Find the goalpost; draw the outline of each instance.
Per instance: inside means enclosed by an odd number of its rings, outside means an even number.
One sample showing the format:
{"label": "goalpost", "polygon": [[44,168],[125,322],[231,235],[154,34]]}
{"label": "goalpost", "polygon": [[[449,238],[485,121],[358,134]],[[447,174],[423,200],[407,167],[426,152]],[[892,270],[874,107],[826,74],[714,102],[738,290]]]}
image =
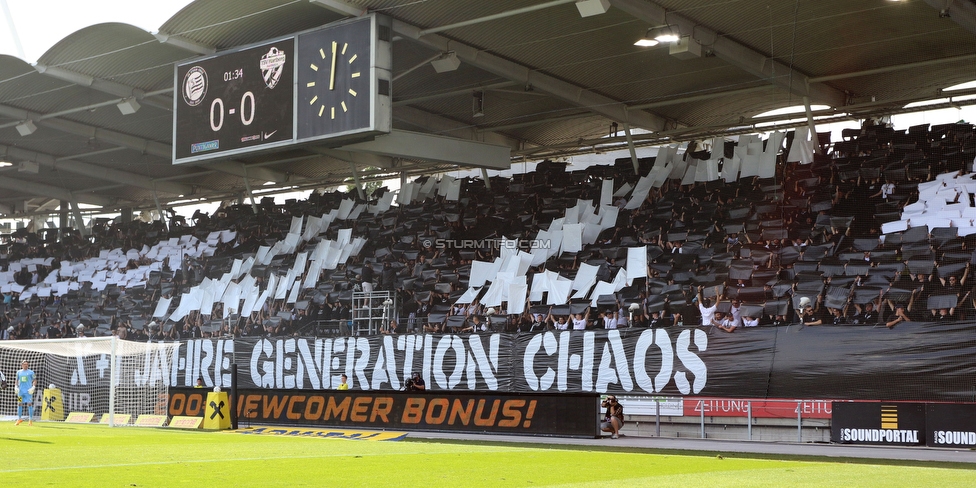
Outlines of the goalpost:
{"label": "goalpost", "polygon": [[60,391],[62,412],[50,412],[62,417],[72,412],[87,412],[95,414],[94,420],[99,422],[106,413],[109,426],[126,425],[116,420],[117,415],[130,415],[133,421],[138,415],[151,414],[166,415],[168,379],[160,371],[159,365],[168,363],[179,343],[149,343],[128,341],[113,336],[97,338],[22,340],[0,341],[0,368],[9,385],[6,391],[0,392],[0,416],[14,415],[16,411],[16,374],[24,360],[28,360],[30,369],[34,371],[37,385],[33,400],[35,419],[40,419],[45,408],[53,410],[55,402],[43,402],[43,392],[52,385]]}

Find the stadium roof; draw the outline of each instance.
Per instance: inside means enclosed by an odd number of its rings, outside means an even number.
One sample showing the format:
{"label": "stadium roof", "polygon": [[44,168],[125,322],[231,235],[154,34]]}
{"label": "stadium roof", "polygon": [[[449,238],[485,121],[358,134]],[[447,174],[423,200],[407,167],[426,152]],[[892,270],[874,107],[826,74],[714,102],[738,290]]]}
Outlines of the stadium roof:
{"label": "stadium roof", "polygon": [[[947,96],[943,88],[976,79],[976,5],[970,1],[921,0],[819,0],[815,2],[684,0],[420,0],[199,0],[188,5],[152,33],[127,24],[109,23],[82,28],[53,46],[33,66],[17,58],[0,55],[0,159],[14,164],[0,169],[0,214],[42,212],[64,201],[96,205],[106,209],[147,208],[193,199],[214,200],[238,197],[248,188],[307,188],[340,185],[357,167],[360,178],[433,173],[457,167],[440,162],[394,158],[362,158],[353,151],[341,153],[302,148],[200,164],[172,165],[173,65],[180,61],[302,31],[370,11],[393,17],[393,124],[396,129],[509,146],[514,161],[537,160],[624,146],[624,127],[631,127],[636,145],[652,145],[755,130],[755,114],[808,102],[832,108],[814,113],[839,120],[897,113],[908,103]],[[670,26],[687,39],[678,47],[633,45],[652,28]],[[456,70],[438,73],[429,63],[434,58],[450,51],[461,61]],[[142,108],[126,116],[115,105],[134,98]],[[475,92],[483,93],[483,116],[474,116],[472,102]]]}

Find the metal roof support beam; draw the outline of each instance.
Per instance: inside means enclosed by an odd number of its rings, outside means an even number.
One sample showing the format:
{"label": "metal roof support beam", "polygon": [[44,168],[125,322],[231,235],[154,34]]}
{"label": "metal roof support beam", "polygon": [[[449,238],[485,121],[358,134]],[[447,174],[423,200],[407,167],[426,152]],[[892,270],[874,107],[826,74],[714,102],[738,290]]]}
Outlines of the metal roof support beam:
{"label": "metal roof support beam", "polygon": [[247,175],[247,168],[244,164],[240,164],[244,174],[243,182],[244,181],[247,196],[250,198],[252,213],[256,215],[258,212],[257,207],[253,193],[250,185],[249,178],[245,175]]}
{"label": "metal roof support beam", "polygon": [[159,182],[170,181],[174,181],[184,179],[198,178],[204,176],[213,174],[218,172],[215,170],[207,170],[191,173],[179,174],[171,176],[156,178],[152,181]]}
{"label": "metal roof support beam", "polygon": [[940,16],[944,15],[971,33],[976,34],[976,6],[972,2],[966,1],[938,0],[923,0],[933,8],[938,11]]}
{"label": "metal roof support beam", "polygon": [[[764,122],[771,122],[775,124],[757,127],[758,120],[751,124],[730,127],[728,123],[675,129],[653,134],[641,134],[634,137],[636,146],[641,147],[657,146],[717,136],[730,136],[796,128],[807,124],[806,120],[795,121],[795,113],[773,119],[763,118]],[[905,104],[929,99],[927,98],[912,97],[907,99],[872,102],[845,106],[841,114],[836,114],[831,111],[814,111],[815,116],[822,114],[825,118],[818,121],[823,124],[862,120],[867,117],[921,112],[925,111],[976,105],[976,100],[969,99],[905,108]],[[585,141],[581,144],[577,143],[551,146],[547,148],[527,150],[517,153],[529,155],[549,150],[544,156],[549,158],[564,157],[588,153],[590,151],[576,149],[582,146],[600,146],[604,151],[621,150],[623,142],[618,138]],[[968,91],[960,90],[960,95]],[[537,159],[543,157],[536,154]]]}
{"label": "metal roof support beam", "polygon": [[179,183],[157,181],[147,176],[74,160],[59,158],[56,164],[52,161],[51,167],[73,173],[102,179],[121,184],[134,186],[145,189],[155,189],[176,195],[188,196],[196,192],[193,186]]}
{"label": "metal roof support beam", "polygon": [[79,192],[90,192],[94,193],[122,188],[126,185],[120,184],[115,184],[111,185],[102,185],[104,186],[86,188],[82,190],[79,190]]}
{"label": "metal roof support beam", "polygon": [[48,199],[47,201],[39,205],[34,211],[35,212],[48,211],[52,211],[60,204],[59,200],[52,199]]}
{"label": "metal roof support beam", "polygon": [[156,108],[172,112],[173,102],[171,97],[160,96],[156,97],[150,97],[142,90],[119,83],[93,77],[60,67],[37,64],[34,67],[38,72],[54,78],[87,87],[91,89],[123,98],[135,97],[139,101]]}
{"label": "metal roof support beam", "polygon": [[357,164],[366,167],[371,166],[386,169],[393,169],[394,164],[392,158],[363,152],[345,151],[347,150],[310,147],[309,150],[318,154],[352,164]]}
{"label": "metal roof support beam", "polygon": [[43,118],[46,114],[31,112],[18,108],[0,105],[0,115],[15,118],[21,120],[35,120],[39,125],[67,133],[106,142],[125,147],[144,153],[168,159],[172,159],[172,149],[170,145],[153,141],[111,130],[64,119],[56,118]]}
{"label": "metal roof support beam", "polygon": [[73,216],[75,222],[75,226],[79,231],[83,237],[88,236],[88,231],[84,223],[80,208],[77,201],[71,199],[70,203]]}
{"label": "metal roof support beam", "polygon": [[98,141],[105,142],[124,147],[146,154],[172,160],[172,150],[170,145],[119,132],[112,130],[88,125],[63,119],[49,119],[38,122],[43,126],[71,134],[92,138]]}
{"label": "metal roof support beam", "polygon": [[350,163],[355,185],[359,196],[362,200],[366,201],[366,196],[362,184],[361,184],[358,172],[354,163]]}
{"label": "metal roof support beam", "polygon": [[44,167],[50,168],[99,179],[153,190],[158,189],[165,192],[180,195],[188,195],[194,192],[193,186],[177,183],[155,182],[150,178],[146,176],[118,170],[106,167],[65,158],[59,158],[49,155],[26,150],[15,147],[0,146],[5,150],[5,154],[16,159],[29,160],[33,161]]}
{"label": "metal roof support beam", "polygon": [[386,157],[401,157],[407,159],[435,162],[466,167],[486,167],[492,169],[507,170],[511,165],[511,147],[491,144],[423,133],[395,130],[390,133],[378,136],[372,140],[343,146],[338,149],[373,154]]}
{"label": "metal roof support beam", "polygon": [[68,226],[69,222],[69,202],[63,200],[59,200],[59,221],[58,240],[63,239],[66,235],[66,230]]}
{"label": "metal roof support beam", "polygon": [[217,48],[192,41],[182,36],[170,34],[163,32],[157,32],[154,36],[161,43],[168,44],[193,53],[201,55],[215,54]]}
{"label": "metal roof support beam", "polygon": [[629,152],[634,170],[635,175],[640,175],[639,164],[633,138],[629,124],[625,123],[624,122],[623,126]]}
{"label": "metal roof support beam", "polygon": [[965,62],[970,63],[976,60],[976,54],[962,55],[916,62],[906,63],[859,71],[808,78],[808,82],[821,82],[887,73],[897,71],[920,68],[942,64],[956,63],[957,62],[961,63]]}
{"label": "metal roof support beam", "polygon": [[662,100],[629,106],[629,109],[649,108],[653,108],[706,100],[716,98],[729,97],[757,92],[766,91],[776,88],[774,85],[762,85],[753,87],[701,94],[675,98],[670,97],[666,99]]}
{"label": "metal roof support beam", "polygon": [[799,96],[808,96],[814,101],[827,104],[833,107],[842,107],[847,101],[847,94],[822,83],[808,83],[808,76],[793,69],[788,66],[731,39],[677,12],[669,12],[659,5],[647,0],[610,0],[613,6],[651,25],[664,25],[677,26],[682,35],[688,35],[710,49],[716,56],[768,82],[782,87]]}
{"label": "metal roof support beam", "polygon": [[[246,166],[252,170],[258,168],[288,163],[311,160],[318,157],[314,155],[302,155],[300,156],[296,156],[278,159],[274,159],[257,163],[250,163]],[[294,179],[290,177],[288,181],[292,181]],[[301,179],[308,179],[310,178],[304,177]]]}
{"label": "metal roof support beam", "polygon": [[[163,158],[167,160],[172,160],[172,146],[170,145],[115,131],[63,119],[46,119],[36,122],[40,125],[67,133],[90,138],[128,148],[146,154]],[[237,176],[245,176],[238,164],[226,162],[202,163],[197,166],[212,169]],[[41,117],[45,114],[38,114],[15,108],[0,105],[0,115],[23,120]],[[286,182],[288,178],[287,174],[263,168],[254,177],[278,183]],[[191,194],[184,186],[183,191],[175,191],[176,194]]]}
{"label": "metal roof support beam", "polygon": [[152,193],[153,200],[155,204],[159,217],[159,219],[165,228],[169,229],[168,228],[162,207],[161,206],[157,193],[154,190]]}
{"label": "metal roof support beam", "polygon": [[0,177],[0,188],[16,192],[28,193],[33,195],[60,200],[77,201],[85,203],[104,207],[111,206],[114,202],[110,199],[96,195],[75,194],[62,188],[49,185],[5,177]]}
{"label": "metal roof support beam", "polygon": [[361,16],[367,12],[365,9],[350,4],[340,0],[308,0],[312,3],[339,14],[353,17],[357,17]]}
{"label": "metal roof support beam", "polygon": [[239,161],[219,161],[221,162],[199,164],[198,166],[205,169],[213,169],[225,173],[241,177],[246,179],[250,178],[263,181],[270,181],[276,183],[285,183],[289,181],[289,176],[288,174],[262,167],[248,166]]}
{"label": "metal roof support beam", "polygon": [[433,133],[457,138],[508,146],[514,150],[520,148],[520,141],[502,134],[477,130],[477,127],[412,107],[403,106],[394,111],[393,117],[398,120]]}
{"label": "metal roof support beam", "polygon": [[[394,18],[393,29],[396,33],[417,43],[439,52],[453,51],[466,63],[501,77],[546,93],[616,121],[627,122],[634,126],[653,131],[661,130],[665,127],[666,119],[657,115],[642,111],[628,111],[625,104],[617,100],[595,93],[584,88],[542,73],[530,67],[505,59],[472,46],[437,34],[422,35],[423,29]],[[312,0],[313,3],[343,15],[356,15],[351,13],[362,10],[339,0]]]}
{"label": "metal roof support beam", "polygon": [[803,100],[808,127],[812,141],[814,145],[815,152],[818,156],[823,154],[819,141],[818,135],[816,131],[816,124],[813,115],[809,97],[804,96]]}
{"label": "metal roof support beam", "polygon": [[478,134],[479,133],[503,131],[507,130],[534,126],[542,124],[560,121],[569,120],[595,116],[590,112],[584,112],[560,116],[554,116],[543,119],[503,125],[498,126],[494,126],[477,129]]}
{"label": "metal roof support beam", "polygon": [[461,89],[416,97],[407,99],[395,100],[393,106],[397,106],[408,105],[421,102],[464,95],[470,96],[473,91],[486,91],[517,86],[517,83],[510,81],[506,81],[487,85]]}
{"label": "metal roof support beam", "polygon": [[[80,107],[58,111],[59,112],[47,113],[42,115],[36,114],[32,118],[33,121],[37,121],[49,119],[86,111],[112,105],[117,105],[126,99],[119,99],[98,103],[92,104]],[[0,124],[0,129],[15,126],[21,123],[21,121],[15,121],[4,124]],[[160,90],[150,93],[168,93],[172,91],[172,89],[168,89],[164,90]]]}
{"label": "metal roof support beam", "polygon": [[578,0],[552,0],[552,1],[511,10],[447,25],[421,30],[420,35],[422,36],[454,29],[457,28],[522,14],[574,2]]}
{"label": "metal roof support beam", "polygon": [[657,115],[642,111],[629,111],[624,103],[540,72],[530,67],[511,61],[469,45],[435,34],[420,36],[421,28],[395,19],[393,25],[395,32],[424,46],[442,52],[453,51],[466,63],[499,76],[516,82],[523,86],[532,86],[535,90],[547,93],[554,97],[582,107],[616,121],[624,122],[651,131],[661,130],[665,127],[666,119]]}
{"label": "metal roof support beam", "polygon": [[121,151],[127,150],[127,148],[121,147],[112,147],[112,148],[71,155],[58,157],[54,160],[58,162],[72,160],[76,158],[91,157]]}
{"label": "metal roof support beam", "polygon": [[423,61],[394,76],[390,81],[395,82],[400,79],[416,70],[441,57],[442,55],[440,52]]}

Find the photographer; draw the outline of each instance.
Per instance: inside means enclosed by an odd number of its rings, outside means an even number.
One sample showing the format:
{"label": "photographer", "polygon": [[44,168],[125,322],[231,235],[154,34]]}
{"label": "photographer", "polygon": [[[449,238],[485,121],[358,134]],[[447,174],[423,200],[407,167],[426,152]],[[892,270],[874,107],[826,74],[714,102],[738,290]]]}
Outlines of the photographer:
{"label": "photographer", "polygon": [[419,372],[414,372],[411,378],[406,381],[405,387],[406,391],[421,392],[426,390],[426,386],[424,381]]}
{"label": "photographer", "polygon": [[608,432],[612,433],[611,438],[616,440],[619,436],[619,431],[624,424],[623,408],[614,395],[609,395],[600,405],[606,409],[603,423],[601,422],[600,427],[603,432]]}

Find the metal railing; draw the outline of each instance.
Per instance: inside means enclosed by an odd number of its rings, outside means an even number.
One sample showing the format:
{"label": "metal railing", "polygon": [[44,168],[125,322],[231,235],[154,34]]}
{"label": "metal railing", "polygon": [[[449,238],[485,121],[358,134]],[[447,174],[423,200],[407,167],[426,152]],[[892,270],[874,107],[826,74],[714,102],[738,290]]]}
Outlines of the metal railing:
{"label": "metal railing", "polygon": [[629,435],[652,437],[687,437],[716,439],[803,442],[829,442],[832,411],[832,400],[791,399],[740,399],[728,398],[648,396],[617,394],[617,398],[624,407],[627,421],[625,428]]}
{"label": "metal railing", "polygon": [[[328,320],[314,320],[304,325],[297,331],[299,335],[307,337],[332,337],[356,335],[356,329],[352,320],[348,319],[330,319]],[[397,333],[423,332],[427,322],[427,317],[417,317],[413,318],[405,317],[396,318],[398,324]],[[371,335],[364,329],[360,329],[358,335]]]}

